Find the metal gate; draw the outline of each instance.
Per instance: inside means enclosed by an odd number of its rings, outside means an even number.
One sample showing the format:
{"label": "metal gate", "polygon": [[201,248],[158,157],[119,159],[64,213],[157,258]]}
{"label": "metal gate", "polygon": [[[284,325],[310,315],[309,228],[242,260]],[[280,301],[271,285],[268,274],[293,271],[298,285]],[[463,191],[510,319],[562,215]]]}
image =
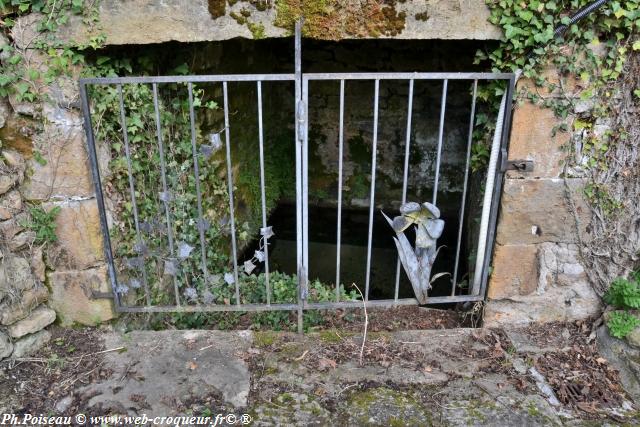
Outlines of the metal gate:
{"label": "metal gate", "polygon": [[[375,206],[377,149],[380,81],[404,81],[408,87],[406,136],[402,193],[402,202],[406,202],[414,86],[417,81],[428,80],[442,82],[438,141],[432,202],[437,201],[441,157],[442,151],[448,83],[454,80],[468,81],[473,93],[469,120],[464,187],[459,211],[460,219],[450,295],[429,297],[428,302],[434,304],[484,300],[494,236],[511,121],[511,108],[503,108],[513,96],[515,78],[513,74],[501,73],[302,73],[300,29],[297,25],[295,43],[295,74],[161,76],[145,77],[87,78],[79,81],[89,156],[100,217],[108,270],[116,309],[123,312],[170,312],[294,310],[298,312],[298,327],[302,329],[302,314],[304,309],[330,309],[363,306],[361,300],[340,300],[340,267],[344,116],[345,85],[353,81],[370,81],[374,88],[371,173],[366,271],[364,299],[367,306],[393,306],[419,303],[415,298],[399,298],[400,262],[396,267],[394,298],[382,300],[369,299],[373,221]],[[156,263],[164,263],[163,274],[170,274],[176,267],[181,249],[173,235],[171,186],[166,175],[165,147],[159,109],[158,86],[172,83],[187,84],[192,156],[198,217],[194,218],[199,234],[201,272],[205,283],[210,283],[206,256],[209,243],[205,234],[207,222],[203,215],[203,195],[200,186],[199,171],[202,149],[197,137],[194,104],[194,85],[204,83],[218,84],[222,86],[224,129],[218,133],[218,142],[224,139],[230,219],[230,249],[232,266],[225,278],[226,285],[234,288],[233,300],[223,304],[196,302],[181,297],[185,284],[173,277],[174,305],[152,305],[145,261],[151,257],[159,258]],[[265,189],[262,82],[287,82],[295,84],[295,116],[294,120],[295,146],[296,243],[297,269],[297,302],[273,303],[269,277],[269,238],[272,232],[267,223],[267,208],[265,202]],[[336,235],[337,242],[335,302],[309,302],[309,181],[309,122],[308,118],[309,83],[315,81],[335,81],[339,86],[340,113],[338,147],[339,151]],[[260,178],[262,225],[260,233],[264,242],[262,249],[265,279],[265,300],[259,303],[243,303],[239,268],[231,149],[233,142],[233,130],[229,125],[229,103],[228,84],[234,82],[248,82],[256,84]],[[114,85],[118,95],[119,113],[129,181],[128,195],[135,225],[137,258],[119,260],[140,271],[136,282],[144,296],[144,304],[129,305],[123,299],[123,282],[119,280],[104,193],[96,137],[93,127],[89,87]],[[136,181],[132,172],[131,143],[128,130],[123,91],[124,85],[150,85],[153,95],[157,143],[162,190],[158,196],[164,208],[164,223],[168,252],[161,256],[145,252],[144,220],[139,218]],[[475,276],[466,293],[456,293],[457,277],[467,187],[478,81],[505,80],[503,107],[498,119],[491,152],[490,167],[486,184]]]}

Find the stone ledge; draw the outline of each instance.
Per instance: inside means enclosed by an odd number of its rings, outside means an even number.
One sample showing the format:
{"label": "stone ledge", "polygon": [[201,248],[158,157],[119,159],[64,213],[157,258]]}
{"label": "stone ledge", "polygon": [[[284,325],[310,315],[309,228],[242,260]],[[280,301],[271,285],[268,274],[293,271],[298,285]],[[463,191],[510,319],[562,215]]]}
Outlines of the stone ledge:
{"label": "stone ledge", "polygon": [[[247,2],[238,2],[231,7],[223,2],[225,12],[212,14],[209,8],[213,1],[199,0],[184,1],[174,0],[158,1],[131,0],[124,2],[120,0],[103,0],[99,7],[99,18],[100,28],[92,32],[82,21],[82,17],[70,16],[69,23],[59,30],[57,36],[63,40],[87,43],[93,35],[105,34],[107,45],[148,44],[173,41],[184,42],[201,42],[254,37],[246,24],[242,25],[230,16],[231,12],[239,13],[244,7],[251,12],[250,22],[264,26],[264,38],[279,38],[289,36],[290,32],[286,29],[275,26],[278,4],[261,12]],[[464,1],[444,0],[432,5],[421,2],[396,2],[397,13],[406,13],[405,30],[392,38],[405,39],[459,39],[498,40],[502,35],[500,29],[489,23],[490,11],[482,0]],[[40,18],[36,13],[18,19],[12,34],[19,47],[24,47],[33,39],[35,26]],[[343,31],[339,22],[335,31],[342,33],[326,32],[318,37],[330,39],[338,37],[347,39],[360,37]],[[428,13],[428,20],[415,19],[415,14]],[[272,3],[283,3],[283,0]]]}

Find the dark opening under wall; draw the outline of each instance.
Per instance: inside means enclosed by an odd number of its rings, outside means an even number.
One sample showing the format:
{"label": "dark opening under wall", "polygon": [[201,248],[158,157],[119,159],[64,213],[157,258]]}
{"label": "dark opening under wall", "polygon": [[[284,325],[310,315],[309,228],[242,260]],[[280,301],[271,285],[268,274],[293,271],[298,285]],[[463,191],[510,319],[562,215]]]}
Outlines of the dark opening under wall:
{"label": "dark opening under wall", "polygon": [[[309,276],[330,284],[335,281],[338,171],[339,86],[337,82],[311,82],[309,86]],[[341,282],[346,285],[354,282],[363,288],[365,279],[373,130],[373,81],[347,82],[345,93],[342,216]],[[486,71],[473,64],[474,53],[487,42],[459,41],[371,40],[331,42],[305,40],[303,44],[303,72]],[[271,270],[296,274],[294,99],[294,84],[263,82],[262,86],[266,187],[268,219],[276,234],[271,240],[270,251]],[[391,216],[397,215],[401,200],[406,133],[408,82],[382,81],[380,85],[375,204],[372,249],[371,299],[393,298],[397,260],[392,231],[381,215],[381,210]],[[134,68],[141,72],[164,75],[180,72],[195,74],[288,73],[293,71],[293,44],[291,38],[255,41],[245,40],[190,44],[169,43],[158,46],[109,48],[107,55],[138,58]],[[256,83],[229,83],[229,125],[235,189],[236,220],[239,238],[238,259],[240,264],[254,254],[261,220]],[[437,244],[446,246],[439,253],[433,272],[453,272],[465,167],[471,96],[471,81],[450,81],[448,86],[437,204],[447,225]],[[443,84],[440,80],[415,82],[411,135],[407,201],[432,202]],[[458,282],[467,281],[476,246],[482,173],[471,174],[461,243]],[[223,109],[205,111],[197,116],[199,144],[207,141],[224,127]],[[199,84],[205,102],[212,100],[222,107],[222,88],[220,84]],[[451,277],[442,277],[435,284],[432,296],[451,294]],[[401,275],[400,297],[414,296],[403,271]],[[217,157],[225,157],[222,149]]]}

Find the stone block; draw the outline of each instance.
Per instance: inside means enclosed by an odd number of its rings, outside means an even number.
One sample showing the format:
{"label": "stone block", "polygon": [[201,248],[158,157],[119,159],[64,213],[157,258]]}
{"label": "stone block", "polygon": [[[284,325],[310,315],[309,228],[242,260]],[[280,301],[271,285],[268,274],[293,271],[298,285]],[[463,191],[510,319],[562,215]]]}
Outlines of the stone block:
{"label": "stone block", "polygon": [[6,164],[11,167],[17,170],[25,170],[25,161],[22,155],[18,152],[14,150],[10,149],[2,149],[2,157]]}
{"label": "stone block", "polygon": [[9,326],[7,330],[9,334],[12,338],[17,338],[40,331],[55,321],[56,317],[56,312],[42,305],[29,314],[29,316]]}
{"label": "stone block", "polygon": [[86,325],[92,325],[115,318],[115,314],[112,299],[90,299],[91,290],[99,292],[107,292],[112,291],[107,276],[106,265],[81,271],[63,271],[50,273],[48,277],[50,281],[51,292],[49,305],[55,310],[62,325],[67,326],[77,322]]}
{"label": "stone block", "polygon": [[9,192],[0,199],[0,220],[5,220],[9,219],[21,211],[23,206],[22,201],[21,195],[18,191],[14,190]]}
{"label": "stone block", "polygon": [[524,325],[534,322],[541,323],[559,321],[569,321],[586,319],[598,315],[601,309],[601,302],[588,280],[580,261],[577,245],[567,244],[544,243],[537,246],[535,266],[538,271],[538,277],[535,293],[528,295],[519,295],[513,294],[502,300],[490,299],[486,305],[484,318],[486,326]]}
{"label": "stone block", "polygon": [[542,293],[551,286],[566,286],[570,287],[577,283],[587,283],[588,279],[580,257],[578,245],[572,244],[566,244],[544,243],[538,246],[538,252],[537,256],[539,273],[538,277],[537,292]]}
{"label": "stone block", "polygon": [[0,301],[6,296],[14,300],[22,291],[33,288],[36,284],[34,277],[33,277],[29,263],[26,259],[15,256],[5,256],[0,262]]}
{"label": "stone block", "polygon": [[51,340],[51,335],[47,330],[42,330],[38,332],[24,337],[14,342],[14,350],[12,356],[14,358],[20,358],[34,354],[47,343]]}
{"label": "stone block", "polygon": [[[582,189],[585,182],[581,179],[568,179],[566,184],[560,177],[551,179],[506,179],[504,184],[499,217],[497,235],[497,243],[504,245],[533,244],[547,242],[555,242],[574,243],[578,241],[577,226],[581,233],[585,233],[591,219],[591,212],[582,195]],[[576,219],[571,211],[571,206],[568,202],[567,196],[571,196],[575,206]]]}
{"label": "stone block", "polygon": [[610,336],[607,326],[604,325],[597,329],[596,340],[597,346],[600,353],[610,363],[612,368],[616,369],[619,373],[620,381],[625,390],[632,399],[636,402],[640,400],[640,349],[629,345],[626,341]]}
{"label": "stone block", "polygon": [[7,335],[1,332],[0,333],[0,360],[1,360],[9,356],[10,356],[13,351],[13,344]]}
{"label": "stone block", "polygon": [[537,254],[538,250],[536,245],[496,245],[492,263],[493,267],[488,288],[488,299],[499,299],[508,298],[515,295],[528,295],[535,291],[538,283],[538,271]]}
{"label": "stone block", "polygon": [[49,260],[58,259],[54,261],[56,269],[80,270],[92,267],[104,259],[103,252],[103,247],[98,210],[96,200],[73,201],[60,203],[46,203],[42,206],[48,211],[58,205],[61,209],[55,220],[56,224],[57,246],[63,249],[63,256],[49,256]]}
{"label": "stone block", "polygon": [[32,272],[37,280],[44,283],[46,279],[46,266],[44,260],[43,254],[43,250],[41,246],[37,246],[32,249],[30,260],[30,264],[32,269]]}
{"label": "stone block", "polygon": [[0,324],[5,325],[9,325],[28,316],[31,311],[37,306],[47,300],[49,293],[46,287],[38,285],[33,288],[27,290],[22,293],[19,299],[12,301],[7,300],[0,305]]}
{"label": "stone block", "polygon": [[519,177],[534,178],[538,177],[555,178],[561,175],[563,168],[563,163],[568,154],[562,149],[570,140],[571,134],[567,132],[558,132],[552,137],[552,129],[563,121],[555,117],[551,109],[536,105],[526,100],[516,108],[513,114],[511,136],[509,146],[509,159],[534,160],[534,172],[523,172],[511,171],[507,172],[507,177]]}
{"label": "stone block", "polygon": [[75,196],[91,196],[93,192],[92,181],[89,164],[84,141],[84,132],[81,126],[68,126],[60,124],[49,123],[44,126],[44,132],[37,136],[34,144],[41,153],[46,163],[42,164],[33,159],[29,159],[29,166],[32,171],[31,175],[24,182],[21,189],[24,198],[28,200],[47,200],[51,198],[65,198]]}
{"label": "stone block", "polygon": [[0,222],[0,235],[2,239],[6,242],[8,242],[12,239],[18,234],[24,231],[24,227],[23,224],[29,223],[29,218],[28,214],[23,212],[17,215],[11,219],[6,221]]}
{"label": "stone block", "polygon": [[8,119],[12,112],[10,104],[9,105],[8,100],[4,98],[0,100],[0,128],[4,127]]}
{"label": "stone block", "polygon": [[516,296],[503,300],[491,300],[486,303],[484,314],[484,326],[488,327],[525,326],[531,323],[563,322],[588,319],[599,315],[601,310],[600,299],[588,283],[578,283],[570,287],[553,287],[542,295]]}
{"label": "stone block", "polygon": [[16,177],[9,174],[5,174],[3,173],[0,177],[0,195],[8,192],[14,185],[17,179]]}
{"label": "stone block", "polygon": [[36,235],[35,231],[25,231],[15,235],[8,243],[9,250],[16,251],[23,249],[28,246],[32,246],[36,239]]}
{"label": "stone block", "polygon": [[[218,2],[203,0],[192,0],[187,3],[181,0],[165,0],[158,2],[143,0],[102,0],[99,7],[100,33],[106,36],[106,45],[146,44],[175,41],[188,42],[216,41],[237,38],[253,38],[252,34],[246,25],[241,25],[230,16],[231,12],[239,13],[248,6],[251,13],[251,21],[259,23],[264,27],[264,35],[268,38],[286,37],[290,30],[275,25],[277,14],[276,7],[259,10],[243,2]],[[484,2],[478,0],[465,2],[450,0],[441,0],[436,3],[424,2],[395,2],[394,6],[397,12],[406,14],[403,31],[393,37],[403,39],[498,40],[502,35],[500,29],[488,22],[490,11]],[[77,44],[88,43],[96,33],[94,28],[83,23],[82,16],[70,15],[68,23],[57,31],[56,36],[63,41],[72,41]],[[11,35],[18,47],[25,48],[39,38],[36,25],[43,19],[36,12],[18,18]],[[330,39],[343,38],[350,39],[364,37],[356,31],[346,31],[340,23],[336,23],[335,29],[317,33],[316,37]],[[367,21],[370,17],[364,13],[352,17],[354,21]],[[415,19],[415,14],[427,12],[430,17],[426,20]],[[221,10],[211,10],[216,3],[220,3]]]}

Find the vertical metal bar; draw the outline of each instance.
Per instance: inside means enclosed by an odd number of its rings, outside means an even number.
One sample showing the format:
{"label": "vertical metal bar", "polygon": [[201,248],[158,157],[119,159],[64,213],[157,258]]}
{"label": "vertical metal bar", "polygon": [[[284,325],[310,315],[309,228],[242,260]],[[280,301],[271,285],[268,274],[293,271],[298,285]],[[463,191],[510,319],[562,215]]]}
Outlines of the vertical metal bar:
{"label": "vertical metal bar", "polygon": [[[407,116],[406,135],[405,148],[404,165],[403,176],[402,199],[402,204],[406,203],[407,190],[408,184],[409,158],[410,158],[410,143],[412,119],[413,99],[414,83],[414,79],[409,79],[409,86],[408,105]],[[394,297],[394,301],[397,302],[399,295],[400,269],[401,265],[399,257],[397,261]]]}
{"label": "vertical metal bar", "polygon": [[304,117],[305,121],[304,126],[302,152],[302,192],[303,241],[303,264],[305,281],[303,283],[303,298],[306,302],[308,295],[309,275],[308,246],[309,240],[308,233],[309,227],[308,204],[308,145],[308,134],[307,130],[308,126],[308,80],[304,80],[302,90],[304,113]]}
{"label": "vertical metal bar", "polygon": [[224,110],[225,132],[226,157],[229,200],[231,233],[232,249],[232,255],[234,270],[235,292],[236,304],[240,306],[239,281],[238,273],[237,252],[234,206],[233,185],[233,180],[230,143],[229,117],[228,98],[228,93],[227,82],[223,81],[223,104]]}
{"label": "vertical metal bar", "polygon": [[205,231],[202,204],[202,196],[200,186],[200,180],[198,154],[196,143],[195,114],[193,102],[193,90],[192,83],[188,82],[188,94],[190,121],[191,139],[193,162],[198,215],[198,227],[200,240],[202,269],[204,276],[205,287],[209,285],[209,277],[206,259],[206,250]]}
{"label": "vertical metal bar", "polygon": [[345,84],[344,80],[340,80],[339,123],[339,139],[338,143],[339,147],[338,162],[338,196],[337,219],[336,262],[336,278],[335,282],[336,288],[336,302],[339,302],[340,298],[340,268],[341,246],[341,232],[342,210],[343,163],[343,149],[344,127],[344,94]]}
{"label": "vertical metal bar", "polygon": [[373,235],[373,223],[375,204],[375,188],[376,172],[377,150],[378,111],[379,97],[379,79],[376,78],[374,88],[374,117],[373,130],[372,153],[371,180],[369,217],[368,232],[367,257],[366,277],[365,288],[365,301],[368,301],[369,297],[370,280],[371,260],[371,255]]}
{"label": "vertical metal bar", "polygon": [[[263,228],[267,228],[266,189],[264,163],[263,121],[262,106],[262,90],[261,81],[257,81],[258,122],[259,134],[259,147],[260,169],[261,202],[262,206],[262,224]],[[271,292],[269,278],[270,280],[268,243],[268,239],[264,238],[265,270],[265,281],[267,305],[271,305]]]}
{"label": "vertical metal bar", "polygon": [[[139,221],[135,191],[135,187],[131,161],[130,149],[126,121],[122,85],[118,84],[117,86],[119,98],[120,118],[126,157],[131,200],[137,241],[140,245],[142,242],[139,225]],[[151,301],[146,272],[146,266],[143,262],[142,269],[143,286],[147,303],[147,305],[151,305]]]}
{"label": "vertical metal bar", "polygon": [[295,61],[295,140],[296,168],[296,216],[297,256],[298,290],[298,332],[303,333],[303,307],[305,295],[303,295],[306,280],[303,262],[303,218],[302,214],[303,208],[302,173],[303,175],[302,160],[302,154],[303,134],[305,133],[304,112],[304,107],[302,104],[302,88],[301,35],[302,19],[295,23],[295,37],[294,41]]}
{"label": "vertical metal bar", "polygon": [[469,171],[471,148],[473,140],[473,133],[477,91],[477,78],[473,85],[472,103],[469,122],[468,139],[466,157],[464,181],[461,205],[459,215],[459,226],[457,239],[456,252],[453,274],[451,296],[454,296],[457,283],[460,251],[464,218]]}
{"label": "vertical metal bar", "polygon": [[436,205],[437,199],[437,195],[439,180],[441,156],[443,141],[444,122],[445,118],[446,105],[447,93],[448,81],[446,78],[443,82],[443,88],[441,102],[441,107],[439,129],[438,143],[435,174],[433,194],[432,200],[432,204]]}
{"label": "vertical metal bar", "polygon": [[[168,188],[166,176],[166,169],[161,128],[161,122],[158,99],[157,83],[153,83],[152,86],[157,138],[159,150],[160,165],[162,185],[164,194],[168,194]],[[173,238],[173,229],[168,199],[165,197],[163,201],[165,210],[167,229],[167,234],[170,256],[175,259],[175,250]],[[181,305],[178,287],[178,282],[175,274],[173,277],[174,291],[177,307]]]}
{"label": "vertical metal bar", "polygon": [[[499,211],[504,175],[502,168],[496,168],[496,177],[493,192],[492,206],[489,221],[488,233],[481,285],[478,295],[485,297],[490,265],[495,244],[496,227]],[[508,84],[506,98],[506,106],[504,116],[500,155],[498,161],[498,165],[502,164],[502,155],[507,155],[512,123],[512,113],[513,109],[512,105],[513,101],[516,81],[516,77],[512,76]],[[489,192],[489,189],[484,190]]]}
{"label": "vertical metal bar", "polygon": [[105,207],[99,169],[98,159],[96,151],[94,135],[91,118],[91,112],[85,83],[79,83],[79,89],[84,121],[84,125],[87,141],[87,145],[94,187],[96,195],[96,200],[98,207],[101,228],[103,236],[103,244],[114,300],[114,304],[117,311],[122,307],[120,296],[117,292],[117,276],[115,268]]}

